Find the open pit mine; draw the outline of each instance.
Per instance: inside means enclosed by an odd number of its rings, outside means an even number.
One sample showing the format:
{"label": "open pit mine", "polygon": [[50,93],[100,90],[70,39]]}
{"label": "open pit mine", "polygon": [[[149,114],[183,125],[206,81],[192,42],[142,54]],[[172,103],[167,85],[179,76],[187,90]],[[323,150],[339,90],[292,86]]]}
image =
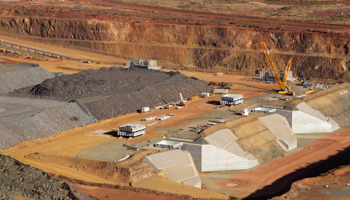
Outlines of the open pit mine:
{"label": "open pit mine", "polygon": [[218,1],[214,4],[201,1],[188,3],[172,0],[166,5],[154,0],[145,2],[102,0],[70,1],[0,1],[0,199],[221,199],[311,199],[310,194],[324,199],[349,198],[350,96],[350,46],[349,5],[344,1],[297,1],[242,1],[236,2]]}

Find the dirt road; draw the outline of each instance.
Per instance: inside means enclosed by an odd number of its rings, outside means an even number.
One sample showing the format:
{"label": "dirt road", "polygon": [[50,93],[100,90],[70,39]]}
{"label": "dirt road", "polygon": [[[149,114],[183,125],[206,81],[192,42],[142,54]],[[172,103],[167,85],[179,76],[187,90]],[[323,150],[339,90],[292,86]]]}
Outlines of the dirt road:
{"label": "dirt road", "polygon": [[336,133],[324,136],[307,146],[286,156],[251,171],[234,175],[228,180],[217,184],[223,188],[232,190],[234,196],[239,197],[245,197],[270,184],[282,177],[318,161],[327,159],[329,156],[334,155],[350,146],[350,127]]}
{"label": "dirt road", "polygon": [[232,15],[224,14],[220,14],[205,12],[200,12],[183,10],[145,5],[134,4],[130,3],[114,2],[110,2],[98,0],[87,0],[84,2],[88,2],[93,4],[111,6],[115,7],[139,10],[151,12],[164,13],[176,15],[183,17],[183,16],[187,16],[191,18],[201,18],[216,19],[220,21],[226,21],[232,20],[239,23],[247,23],[266,24],[287,27],[302,30],[306,27],[310,28],[327,29],[325,30],[333,29],[338,30],[349,31],[350,29],[349,27],[340,25],[335,25],[315,23],[309,23],[295,22],[283,20],[274,20],[254,18],[248,17],[244,17],[237,14]]}

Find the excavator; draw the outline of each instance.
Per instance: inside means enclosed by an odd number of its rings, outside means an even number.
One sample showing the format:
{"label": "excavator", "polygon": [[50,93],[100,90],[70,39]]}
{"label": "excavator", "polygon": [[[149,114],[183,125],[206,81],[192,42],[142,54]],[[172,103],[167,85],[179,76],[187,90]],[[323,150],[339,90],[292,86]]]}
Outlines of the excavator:
{"label": "excavator", "polygon": [[182,95],[180,91],[179,93],[180,97],[180,101],[178,105],[181,106],[185,106],[186,102],[186,100],[184,100]]}
{"label": "excavator", "polygon": [[268,49],[265,42],[261,42],[261,44],[264,50],[264,52],[270,67],[273,72],[274,77],[280,89],[280,90],[278,93],[290,95],[295,95],[295,92],[291,90],[287,83],[287,78],[291,67],[292,57],[289,61],[286,68],[283,80],[283,83],[281,80],[276,67],[272,59]]}

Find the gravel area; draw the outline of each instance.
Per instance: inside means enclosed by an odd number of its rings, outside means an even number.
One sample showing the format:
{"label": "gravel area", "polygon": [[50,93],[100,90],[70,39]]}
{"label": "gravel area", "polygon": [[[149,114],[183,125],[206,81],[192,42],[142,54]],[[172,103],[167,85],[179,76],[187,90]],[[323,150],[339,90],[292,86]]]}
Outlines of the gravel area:
{"label": "gravel area", "polygon": [[79,106],[77,102],[64,102],[51,100],[10,97],[1,96],[0,99],[0,149],[3,150],[24,141],[31,141],[39,138],[48,137],[62,131],[68,130],[73,128],[87,125],[95,122],[96,120],[91,114],[83,110],[81,106]]}
{"label": "gravel area", "polygon": [[70,190],[65,186],[67,185],[55,180],[52,180],[48,174],[38,169],[31,167],[20,162],[8,156],[0,155],[0,199],[6,200],[13,199],[58,199],[63,200],[74,199],[70,197]]}
{"label": "gravel area", "polygon": [[15,89],[19,89],[24,87],[33,86],[40,83],[45,80],[48,79],[53,78],[55,75],[49,72],[43,68],[38,65],[29,63],[20,63],[22,64],[10,65],[0,65],[0,93],[2,94],[14,91]]}
{"label": "gravel area", "polygon": [[32,95],[39,96],[43,98],[60,99],[70,100],[74,99],[81,103],[98,119],[104,119],[111,118],[133,112],[135,112],[143,107],[154,107],[173,102],[180,101],[178,92],[180,91],[185,98],[198,95],[203,92],[210,92],[214,89],[196,78],[190,78],[178,72],[165,72],[153,70],[141,69],[123,69],[112,67],[110,68],[102,68],[98,70],[88,70],[72,75],[65,75],[46,80],[34,87],[29,87],[14,91],[15,95]]}

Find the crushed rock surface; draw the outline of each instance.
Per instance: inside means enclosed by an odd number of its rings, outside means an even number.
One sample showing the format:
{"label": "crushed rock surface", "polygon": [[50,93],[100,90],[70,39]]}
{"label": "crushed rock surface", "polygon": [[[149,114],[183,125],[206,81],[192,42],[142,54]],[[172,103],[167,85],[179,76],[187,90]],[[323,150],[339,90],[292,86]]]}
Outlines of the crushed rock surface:
{"label": "crushed rock surface", "polygon": [[210,92],[214,89],[196,78],[188,77],[178,72],[165,72],[154,70],[136,68],[130,69],[123,69],[113,67],[109,68],[103,68],[96,70],[87,70],[76,74],[59,76],[51,79],[46,80],[39,84],[33,87],[29,87],[14,91],[15,95],[32,95],[44,98],[67,100],[76,100],[84,105],[95,118],[100,119],[107,119],[133,112],[135,112],[143,107],[149,107],[153,108],[157,106],[164,105],[173,102],[178,102],[180,99],[178,91],[186,98],[193,96],[197,96],[203,92]]}
{"label": "crushed rock surface", "polygon": [[51,179],[50,175],[38,169],[31,167],[20,162],[8,156],[0,155],[0,199],[4,200],[15,199],[20,196],[25,198],[40,199],[69,200],[71,195],[65,184],[55,180]]}

